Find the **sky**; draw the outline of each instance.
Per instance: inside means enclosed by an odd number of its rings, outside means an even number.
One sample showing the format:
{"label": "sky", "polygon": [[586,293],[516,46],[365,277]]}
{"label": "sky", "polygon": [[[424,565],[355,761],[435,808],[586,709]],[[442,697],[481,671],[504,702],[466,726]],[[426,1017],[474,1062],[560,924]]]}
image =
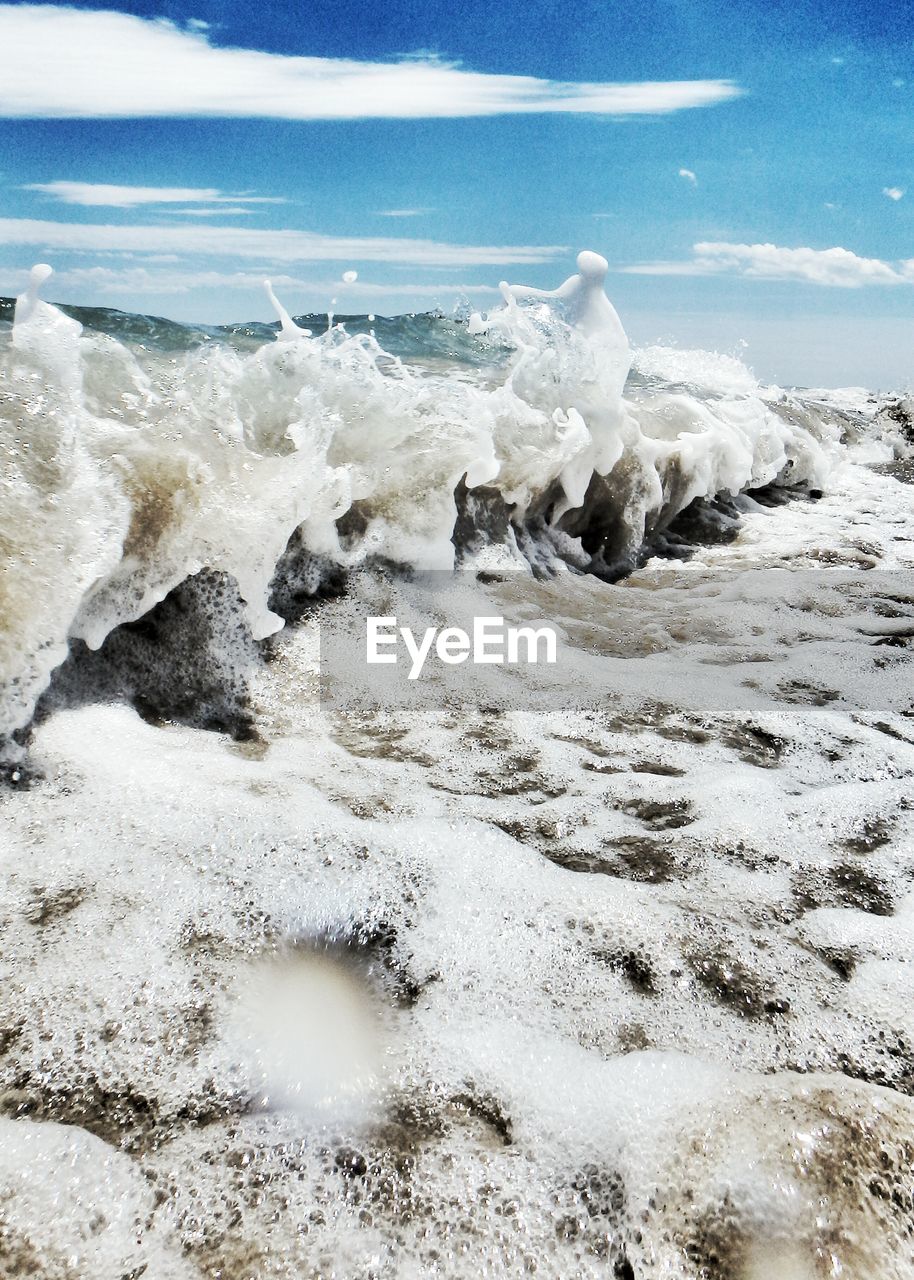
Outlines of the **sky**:
{"label": "sky", "polygon": [[18,293],[33,261],[51,262],[50,299],[206,322],[272,318],[260,282],[267,275],[291,312],[385,313],[497,304],[499,280],[551,287],[573,272],[578,250],[595,249],[609,260],[608,291],[632,340],[738,353],[766,382],[901,389],[914,383],[914,9],[898,0],[871,7],[853,0],[505,0],[335,0],[332,5],[224,0],[92,0],[70,6],[0,4],[0,293]]}

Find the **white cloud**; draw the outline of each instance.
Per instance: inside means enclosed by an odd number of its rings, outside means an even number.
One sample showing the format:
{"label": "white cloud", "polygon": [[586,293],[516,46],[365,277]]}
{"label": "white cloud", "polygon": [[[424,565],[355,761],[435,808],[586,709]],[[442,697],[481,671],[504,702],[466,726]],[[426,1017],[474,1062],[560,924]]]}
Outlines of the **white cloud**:
{"label": "white cloud", "polygon": [[712,269],[708,264],[689,260],[683,261],[661,260],[651,262],[634,264],[620,269],[623,274],[654,276],[684,276],[691,277],[717,274],[720,268]]}
{"label": "white cloud", "polygon": [[802,281],[825,286],[853,288],[874,284],[914,283],[914,274],[907,263],[894,266],[881,260],[861,257],[840,246],[821,251],[806,247],[787,248],[769,244],[746,245],[717,242],[701,242],[693,246],[695,257],[690,261],[645,263],[623,269],[629,274],[699,276],[734,274],[752,278]]}
{"label": "white cloud", "polygon": [[27,219],[0,218],[0,245],[33,246],[44,258],[58,251],[85,253],[108,252],[172,253],[205,256],[229,256],[272,263],[318,261],[371,261],[428,266],[455,267],[547,262],[567,253],[565,246],[485,246],[457,245],[427,240],[386,237],[338,237],[294,230],[276,230],[206,224],[133,226],[69,223]]}
{"label": "white cloud", "polygon": [[430,208],[419,207],[417,208],[410,208],[383,210],[377,210],[377,216],[396,218],[407,218],[425,215],[435,211]]}
{"label": "white cloud", "polygon": [[215,48],[199,26],[183,30],[164,20],[150,21],[122,13],[50,5],[0,4],[0,47],[3,51],[3,73],[0,77],[0,115],[23,118],[203,116],[325,119],[454,117],[573,112],[615,115],[661,114],[724,102],[742,92],[729,80],[623,83],[566,83],[521,76],[477,73],[424,55],[386,64],[314,57],[292,57],[252,50]]}
{"label": "white cloud", "polygon": [[888,187],[883,189],[882,194],[893,201],[897,202],[901,200],[905,194],[905,190],[897,187]]}
{"label": "white cloud", "polygon": [[[53,294],[60,298],[66,289],[82,294],[90,290],[100,296],[169,295],[187,294],[200,288],[249,292],[260,296],[263,285],[262,273],[182,270],[151,270],[143,266],[119,268],[96,267],[72,268],[56,272],[53,277]],[[455,283],[439,284],[383,283],[360,281],[350,292],[356,296],[376,298],[392,296],[448,301],[462,294],[500,296],[500,290],[489,284]],[[339,293],[341,280],[308,280],[275,272],[270,279],[275,288],[302,291],[307,297],[293,300],[297,307],[306,306],[323,309],[328,299]],[[26,272],[0,272],[0,292],[6,289],[16,292],[25,287]]]}
{"label": "white cloud", "polygon": [[695,173],[689,169],[685,168],[680,168],[678,172],[680,176],[693,186],[697,186],[697,178]]}
{"label": "white cloud", "polygon": [[223,207],[209,208],[205,207],[199,208],[181,208],[169,209],[167,212],[176,216],[185,217],[217,217],[250,215],[254,212],[249,208],[227,205]]}
{"label": "white cloud", "polygon": [[214,188],[172,188],[116,185],[66,181],[26,184],[22,189],[47,195],[62,203],[89,207],[110,207],[127,208],[150,204],[187,204],[196,202],[233,204],[241,200],[248,204],[270,204],[287,203],[282,197],[264,197],[241,194],[226,194]]}

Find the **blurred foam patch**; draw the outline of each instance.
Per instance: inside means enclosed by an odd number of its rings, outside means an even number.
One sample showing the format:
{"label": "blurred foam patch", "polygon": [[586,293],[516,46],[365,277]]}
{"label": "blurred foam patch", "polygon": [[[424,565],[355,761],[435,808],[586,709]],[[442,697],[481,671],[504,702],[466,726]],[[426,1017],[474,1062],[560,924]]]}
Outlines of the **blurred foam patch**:
{"label": "blurred foam patch", "polygon": [[293,1110],[317,1120],[357,1119],[370,1113],[382,1087],[384,1036],[380,1004],[356,965],[318,949],[295,947],[276,957],[254,963],[239,982],[230,1036],[254,1081],[263,1107]]}

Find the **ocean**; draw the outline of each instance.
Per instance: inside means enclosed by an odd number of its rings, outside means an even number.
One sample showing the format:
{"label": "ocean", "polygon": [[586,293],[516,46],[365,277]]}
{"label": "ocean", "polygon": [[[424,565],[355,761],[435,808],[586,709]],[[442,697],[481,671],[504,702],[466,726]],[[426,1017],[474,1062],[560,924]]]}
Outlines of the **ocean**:
{"label": "ocean", "polygon": [[[914,1276],[914,1019],[909,992],[914,950],[914,487],[914,402],[903,393],[764,387],[735,354],[631,346],[604,291],[605,261],[583,253],[577,274],[552,293],[508,285],[490,313],[301,317],[215,328],[42,301],[40,268],[19,303],[0,301],[0,938],[0,1270],[6,1276],[255,1280],[549,1276],[752,1280]],[[366,619],[452,631],[481,617],[555,632],[554,663],[453,660],[436,640],[417,679],[404,663],[368,672],[361,659]]]}

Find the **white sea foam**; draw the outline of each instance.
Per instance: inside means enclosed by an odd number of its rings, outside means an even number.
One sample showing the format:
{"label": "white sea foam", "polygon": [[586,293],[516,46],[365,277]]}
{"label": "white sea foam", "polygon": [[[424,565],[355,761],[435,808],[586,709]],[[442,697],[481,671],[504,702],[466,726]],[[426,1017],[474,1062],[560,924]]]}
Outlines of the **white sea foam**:
{"label": "white sea foam", "polygon": [[[1,817],[13,856],[2,884],[5,965],[30,979],[5,984],[1,1025],[20,1028],[0,1069],[21,1083],[5,1105],[69,1121],[91,1178],[80,1201],[66,1199],[52,1243],[36,1230],[36,1203],[18,1199],[12,1239],[33,1238],[42,1260],[70,1233],[83,1273],[95,1257],[76,1235],[88,1204],[134,1204],[128,1162],[81,1130],[124,1144],[157,1198],[130,1264],[180,1257],[202,1275],[413,1277],[428,1275],[619,1275],[820,1277],[828,1266],[890,1280],[908,1276],[911,1029],[903,967],[909,962],[914,812],[905,800],[914,768],[904,650],[872,644],[912,624],[911,574],[784,574],[776,509],[747,511],[748,544],[707,549],[687,573],[652,563],[618,587],[575,574],[540,582],[520,573],[474,587],[491,612],[554,617],[569,645],[548,705],[530,708],[525,674],[493,667],[486,695],[423,714],[334,715],[316,704],[315,639],[338,600],[284,637],[256,692],[266,749],[179,727],[152,727],[125,707],[88,707],[55,715],[37,729],[34,753],[48,780],[10,798]],[[846,496],[794,504],[810,545]],[[882,511],[889,546],[895,481],[875,478],[862,503]],[[35,1172],[54,1194],[54,1166],[38,1158]],[[761,548],[775,569],[745,569]],[[415,598],[421,583],[391,585]]]}
{"label": "white sea foam", "polygon": [[[0,734],[21,729],[72,637],[97,648],[116,625],[139,618],[177,584],[203,567],[227,573],[238,583],[254,637],[266,636],[282,625],[267,603],[275,564],[296,528],[312,551],[345,565],[376,556],[422,569],[452,566],[458,483],[494,490],[509,506],[499,544],[520,561],[526,555],[611,568],[631,561],[647,532],[666,522],[693,499],[778,482],[822,488],[838,457],[850,410],[763,393],[733,359],[676,354],[673,369],[654,352],[641,355],[642,368],[684,384],[681,390],[653,382],[621,398],[631,357],[624,331],[602,288],[607,264],[595,254],[581,254],[578,273],[553,293],[505,286],[506,306],[488,318],[489,346],[511,352],[505,366],[467,372],[409,364],[388,355],[372,335],[349,335],[337,326],[314,339],[291,318],[266,285],[281,318],[280,341],[248,353],[214,342],[175,355],[128,348],[105,335],[87,332],[37,295],[48,269],[38,267],[17,307],[12,344],[2,355],[5,388],[2,427],[8,469],[0,529],[8,564],[0,645]],[[892,457],[882,426],[867,437],[874,457]],[[576,539],[613,526],[586,554]],[[349,512],[360,533],[341,536],[338,520]],[[518,533],[531,521],[539,549]]]}
{"label": "white sea foam", "polygon": [[[13,1275],[179,1278],[409,1280],[431,1276],[668,1277],[672,1280],[818,1280],[826,1275],[909,1280],[914,1054],[911,1009],[914,740],[909,672],[914,603],[911,487],[873,467],[909,449],[903,412],[852,392],[799,395],[763,387],[729,358],[681,352],[639,352],[623,398],[629,347],[601,288],[603,265],[588,258],[554,295],[509,288],[466,362],[393,358],[370,335],[306,334],[281,310],[283,340],[250,352],[213,340],[196,349],[152,353],[61,322],[30,291],[4,361],[3,654],[10,728],[21,725],[73,637],[99,646],[118,623],[141,617],[186,575],[221,569],[240,584],[245,626],[218,597],[205,664],[211,675],[251,660],[249,632],[274,636],[249,688],[258,735],[240,742],[88,694],[34,726],[31,788],[3,791],[0,896],[0,1263]],[[484,683],[452,698],[436,665],[424,705],[352,714],[319,696],[318,645],[356,606],[550,620],[563,640],[555,667],[487,667]],[[301,528],[301,547],[343,566],[379,561],[450,569],[458,549],[486,572],[434,578],[368,570],[281,632],[269,581],[291,533]],[[704,516],[722,537],[685,544],[663,525],[691,499],[753,488]],[[664,549],[616,586],[566,567],[597,568],[641,545],[649,532]],[[172,663],[165,627],[186,622],[187,598],[147,624],[143,662]],[[174,658],[178,703],[194,681]]]}

